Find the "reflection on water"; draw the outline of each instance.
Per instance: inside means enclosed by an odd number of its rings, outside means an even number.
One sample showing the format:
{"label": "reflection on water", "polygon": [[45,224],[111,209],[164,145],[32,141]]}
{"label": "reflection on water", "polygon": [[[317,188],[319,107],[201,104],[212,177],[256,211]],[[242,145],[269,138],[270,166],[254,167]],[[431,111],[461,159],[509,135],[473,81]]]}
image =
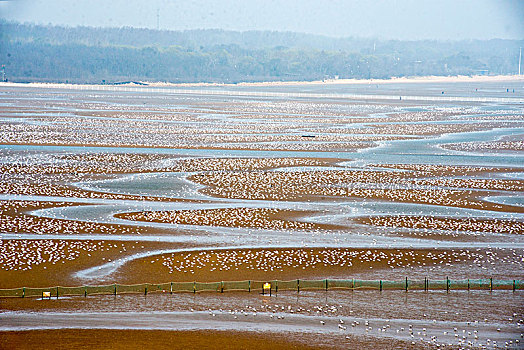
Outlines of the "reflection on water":
{"label": "reflection on water", "polygon": [[153,173],[151,174],[139,174],[127,175],[114,179],[93,181],[73,184],[76,186],[88,190],[124,194],[165,197],[172,198],[197,199],[210,199],[198,192],[203,187],[191,182],[186,179],[191,173]]}
{"label": "reflection on water", "polygon": [[520,195],[514,195],[510,196],[493,196],[485,197],[484,200],[495,203],[504,204],[514,206],[524,207],[524,197]]}

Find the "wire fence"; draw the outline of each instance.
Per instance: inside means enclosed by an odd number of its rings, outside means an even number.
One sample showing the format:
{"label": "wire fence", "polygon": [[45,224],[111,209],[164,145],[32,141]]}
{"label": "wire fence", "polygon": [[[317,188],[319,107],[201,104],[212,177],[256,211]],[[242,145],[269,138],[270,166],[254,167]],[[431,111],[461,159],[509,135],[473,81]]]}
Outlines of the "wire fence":
{"label": "wire fence", "polygon": [[451,291],[456,290],[510,290],[514,291],[523,289],[521,280],[499,280],[493,279],[431,280],[427,278],[423,280],[413,280],[407,278],[399,281],[382,280],[338,279],[304,280],[299,279],[282,281],[281,280],[261,281],[252,280],[238,281],[204,282],[171,282],[156,284],[148,283],[128,285],[116,284],[89,286],[67,287],[60,286],[43,288],[36,288],[24,287],[9,289],[0,289],[0,297],[50,297],[57,298],[61,296],[117,295],[134,293],[138,294],[159,293],[178,293],[183,292],[190,293],[239,291],[252,292],[259,292],[263,294],[270,294],[282,291],[321,290],[400,290],[422,290],[426,291],[439,290]]}

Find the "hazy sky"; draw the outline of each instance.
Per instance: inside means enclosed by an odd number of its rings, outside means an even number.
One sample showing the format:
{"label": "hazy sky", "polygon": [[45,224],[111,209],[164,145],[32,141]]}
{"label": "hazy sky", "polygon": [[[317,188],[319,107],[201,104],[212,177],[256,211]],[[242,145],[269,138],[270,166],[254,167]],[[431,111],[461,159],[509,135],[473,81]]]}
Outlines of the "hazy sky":
{"label": "hazy sky", "polygon": [[14,21],[74,26],[80,25],[121,27],[126,26],[156,28],[158,15],[159,28],[177,30],[204,28],[217,28],[242,31],[251,30],[268,30],[305,32],[340,37],[350,36],[359,37],[373,37],[393,39],[486,39],[495,38],[524,39],[524,0],[373,0],[369,1],[339,0],[160,0],[16,0],[9,1],[0,0],[0,17]]}

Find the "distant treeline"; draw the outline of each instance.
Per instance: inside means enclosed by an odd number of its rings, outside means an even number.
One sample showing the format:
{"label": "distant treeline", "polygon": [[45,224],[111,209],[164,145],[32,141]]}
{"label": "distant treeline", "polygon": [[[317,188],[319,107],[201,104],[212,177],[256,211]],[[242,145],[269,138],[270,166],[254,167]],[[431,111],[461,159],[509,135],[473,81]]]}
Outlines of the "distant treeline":
{"label": "distant treeline", "polygon": [[344,38],[334,38],[300,33],[261,31],[237,32],[217,30],[165,31],[131,28],[108,28],[43,26],[0,21],[0,64],[5,65],[6,77],[11,81],[24,81],[110,83],[126,81],[208,82],[272,81],[277,80],[314,80],[336,78],[384,78],[406,76],[442,75],[515,74],[518,68],[519,47],[524,46],[524,41],[513,40],[461,41],[403,41]]}

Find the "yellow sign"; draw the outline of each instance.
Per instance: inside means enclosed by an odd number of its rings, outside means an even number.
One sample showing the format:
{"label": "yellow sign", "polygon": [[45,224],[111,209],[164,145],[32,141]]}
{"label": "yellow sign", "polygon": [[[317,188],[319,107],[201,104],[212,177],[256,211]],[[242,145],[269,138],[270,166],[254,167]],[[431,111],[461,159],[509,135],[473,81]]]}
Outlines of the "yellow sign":
{"label": "yellow sign", "polygon": [[51,298],[51,292],[43,292],[42,295],[43,298]]}
{"label": "yellow sign", "polygon": [[265,290],[270,290],[271,288],[271,283],[264,283],[263,288]]}

